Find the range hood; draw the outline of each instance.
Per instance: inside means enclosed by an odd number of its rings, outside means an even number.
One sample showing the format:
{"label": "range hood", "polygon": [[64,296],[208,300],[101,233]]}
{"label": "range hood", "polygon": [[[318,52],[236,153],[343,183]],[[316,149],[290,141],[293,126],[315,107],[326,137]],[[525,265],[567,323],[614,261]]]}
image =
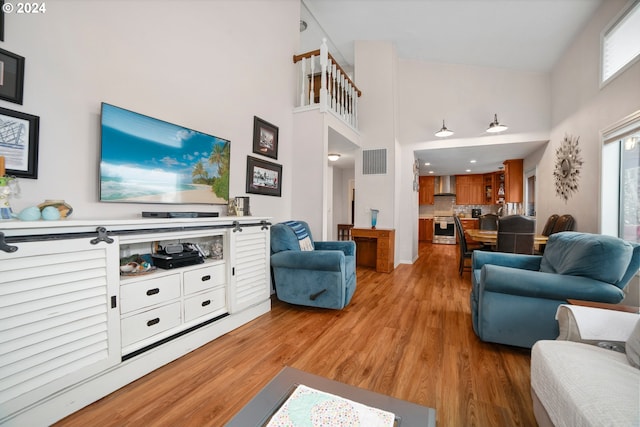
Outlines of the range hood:
{"label": "range hood", "polygon": [[447,175],[448,176],[440,176],[436,177],[435,182],[435,189],[434,196],[455,196],[455,176],[451,176]]}

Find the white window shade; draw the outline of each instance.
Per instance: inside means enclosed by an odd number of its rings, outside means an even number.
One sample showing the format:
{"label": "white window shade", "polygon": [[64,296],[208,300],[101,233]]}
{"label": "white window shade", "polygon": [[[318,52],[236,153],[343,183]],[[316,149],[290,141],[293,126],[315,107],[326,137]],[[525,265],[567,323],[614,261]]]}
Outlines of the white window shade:
{"label": "white window shade", "polygon": [[605,82],[611,78],[628,64],[635,60],[640,54],[640,1],[635,1],[630,9],[604,33],[602,44],[602,82]]}

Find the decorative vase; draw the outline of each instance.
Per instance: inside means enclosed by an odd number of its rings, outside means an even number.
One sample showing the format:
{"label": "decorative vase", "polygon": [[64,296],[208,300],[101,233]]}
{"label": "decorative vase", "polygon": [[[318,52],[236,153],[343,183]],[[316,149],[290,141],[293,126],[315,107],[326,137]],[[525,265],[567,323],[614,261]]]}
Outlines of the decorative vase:
{"label": "decorative vase", "polygon": [[0,175],[0,220],[7,219],[11,219],[15,217],[12,211],[9,200],[12,194],[14,195],[18,195],[20,191],[19,189],[18,182],[16,178],[11,176],[6,176]]}
{"label": "decorative vase", "polygon": [[376,227],[377,222],[377,218],[379,211],[380,210],[375,209],[371,209],[371,223],[372,227],[370,228],[375,229]]}

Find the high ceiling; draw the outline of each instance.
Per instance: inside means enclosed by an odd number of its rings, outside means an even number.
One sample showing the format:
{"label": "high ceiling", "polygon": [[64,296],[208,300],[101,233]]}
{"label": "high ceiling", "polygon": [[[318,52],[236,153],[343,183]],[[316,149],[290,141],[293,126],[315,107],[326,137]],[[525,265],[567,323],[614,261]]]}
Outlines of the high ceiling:
{"label": "high ceiling", "polygon": [[[301,33],[301,52],[317,49],[322,38],[327,37],[330,51],[347,71],[354,66],[354,40],[376,40],[393,42],[400,58],[531,71],[550,71],[558,59],[603,0],[302,0],[301,17],[308,25],[307,30]],[[470,148],[464,149],[457,148],[454,154],[449,149],[438,149],[426,154],[423,149],[416,154],[422,159],[425,154],[438,160],[448,173],[464,173],[465,166],[459,160],[475,157],[478,162],[473,170],[479,170],[480,164],[495,165],[498,159],[523,158],[539,148],[543,142],[524,144],[494,145],[485,149]],[[335,163],[348,162],[349,155]],[[426,173],[421,167],[421,174]]]}

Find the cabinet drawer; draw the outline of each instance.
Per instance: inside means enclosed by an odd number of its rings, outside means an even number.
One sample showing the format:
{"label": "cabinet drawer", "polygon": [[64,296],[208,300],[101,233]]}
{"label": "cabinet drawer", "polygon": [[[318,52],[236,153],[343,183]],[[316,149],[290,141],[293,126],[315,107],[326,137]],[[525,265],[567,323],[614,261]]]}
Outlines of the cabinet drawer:
{"label": "cabinet drawer", "polygon": [[180,301],[147,311],[121,320],[122,336],[122,346],[125,347],[139,341],[180,325],[181,323],[181,318]]}
{"label": "cabinet drawer", "polygon": [[202,316],[216,312],[220,312],[217,314],[222,314],[226,312],[226,287],[220,287],[194,296],[193,296],[185,300],[184,307],[184,312],[185,322],[190,321]]}
{"label": "cabinet drawer", "polygon": [[217,286],[222,285],[226,283],[226,271],[225,264],[217,264],[219,265],[210,266],[190,271],[184,272],[184,294],[187,295],[207,289]]}
{"label": "cabinet drawer", "polygon": [[180,277],[178,273],[173,275],[165,276],[128,284],[121,286],[121,313],[127,313],[135,310],[169,301],[176,298],[180,297]]}

